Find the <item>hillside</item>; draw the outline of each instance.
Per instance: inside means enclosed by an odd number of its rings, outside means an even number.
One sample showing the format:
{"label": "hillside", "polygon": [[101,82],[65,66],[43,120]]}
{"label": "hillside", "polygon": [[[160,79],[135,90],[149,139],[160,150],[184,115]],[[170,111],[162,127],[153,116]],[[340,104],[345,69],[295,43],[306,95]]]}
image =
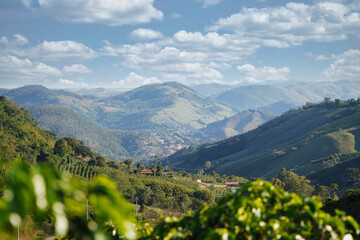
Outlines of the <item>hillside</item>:
{"label": "hillside", "polygon": [[[216,196],[208,190],[201,189],[199,185],[192,180],[192,176],[173,173],[167,173],[176,177],[163,176],[163,167],[157,162],[150,168],[157,174],[153,176],[147,176],[138,172],[145,167],[140,164],[135,168],[131,159],[123,162],[113,161],[95,152],[90,148],[75,138],[57,138],[54,133],[40,129],[36,122],[31,116],[28,110],[21,109],[15,104],[9,101],[4,97],[0,97],[0,196],[4,195],[5,181],[15,176],[8,173],[15,162],[23,162],[26,169],[30,169],[34,165],[46,165],[43,172],[48,176],[54,172],[50,167],[65,174],[67,179],[71,178],[71,182],[75,183],[79,186],[86,184],[98,175],[106,175],[116,183],[118,191],[129,201],[134,202],[135,198],[142,207],[140,215],[154,223],[158,220],[160,210],[167,210],[167,214],[180,216],[188,210],[194,210],[205,202],[213,204]],[[46,225],[43,218],[35,225],[39,228],[46,228],[46,231],[52,231],[54,224],[53,219],[46,219]],[[20,170],[21,174],[14,175],[25,179],[25,172]],[[29,199],[25,194],[22,199]],[[222,195],[227,191],[223,188]],[[26,204],[34,203],[27,200]],[[56,187],[57,183],[49,188]],[[49,229],[43,226],[51,226]]]}
{"label": "hillside", "polygon": [[[201,96],[192,90],[183,85],[175,83],[166,83],[145,86],[123,94],[105,98],[97,98],[93,96],[82,96],[62,90],[53,90],[37,85],[33,85],[10,90],[2,89],[4,95],[13,101],[17,101],[20,105],[30,109],[35,119],[40,121],[42,127],[54,131],[60,136],[75,136],[99,152],[114,159],[122,159],[126,157],[132,157],[138,159],[151,158],[155,155],[163,156],[171,154],[183,147],[192,144],[192,142],[178,134],[177,130],[201,128],[212,122],[217,121],[235,114],[235,110]],[[103,93],[103,89],[99,89],[94,92]]]}
{"label": "hillside", "polygon": [[204,97],[184,85],[174,82],[169,82],[162,84],[152,84],[141,87],[114,97],[104,99],[104,105],[101,110],[99,122],[103,125],[113,129],[136,130],[167,130],[198,129],[204,127],[208,124],[231,116],[235,114],[235,109],[218,103],[213,100]]}
{"label": "hillside", "polygon": [[233,88],[234,88],[233,86],[220,84],[214,83],[210,84],[199,84],[201,85],[190,86],[190,88],[202,95],[206,97],[215,97],[220,94],[224,92]]}
{"label": "hillside", "polygon": [[48,148],[52,148],[54,145],[53,140],[56,134],[42,130],[37,126],[37,122],[30,115],[29,111],[21,110],[16,106],[9,103],[5,97],[1,96],[0,99],[0,161],[8,162],[12,159],[21,159],[29,163],[36,163],[38,157],[42,151],[47,151]]}
{"label": "hillside", "polygon": [[195,136],[199,137],[204,141],[210,142],[210,141],[222,139],[227,138],[243,133],[247,132],[256,128],[266,122],[274,118],[276,115],[270,112],[262,110],[256,111],[250,110],[248,111],[244,111],[233,116],[220,121],[209,124],[204,128],[199,130]]}
{"label": "hillside", "polygon": [[174,133],[165,133],[161,132],[155,133],[148,132],[130,131],[112,130],[86,120],[80,115],[70,109],[62,107],[58,105],[46,105],[42,106],[29,108],[31,113],[39,122],[41,127],[57,133],[58,137],[67,137],[71,136],[83,141],[86,145],[108,157],[115,160],[123,160],[129,157],[139,160],[145,160],[152,159],[155,154],[161,156],[168,155],[176,151],[178,147],[182,147],[192,143],[187,139],[181,137]]}
{"label": "hillside", "polygon": [[206,144],[196,148],[188,148],[168,157],[167,161],[172,165],[180,165],[184,168],[204,168],[205,161],[210,161],[214,170],[222,174],[233,174],[246,177],[265,177],[269,179],[277,175],[282,168],[291,169],[296,172],[300,171],[302,175],[306,175],[315,170],[319,170],[318,165],[311,163],[328,155],[353,153],[357,151],[359,138],[360,120],[359,114],[360,100],[334,101],[327,100],[319,104],[308,104],[298,110],[292,110],[247,133],[212,144]]}

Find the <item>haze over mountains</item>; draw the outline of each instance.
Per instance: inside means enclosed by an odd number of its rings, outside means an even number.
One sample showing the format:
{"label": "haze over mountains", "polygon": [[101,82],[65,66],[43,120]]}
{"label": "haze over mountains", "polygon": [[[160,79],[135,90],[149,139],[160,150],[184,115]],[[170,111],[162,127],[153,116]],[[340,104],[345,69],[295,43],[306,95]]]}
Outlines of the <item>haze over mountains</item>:
{"label": "haze over mountains", "polygon": [[[114,159],[129,157],[140,159],[157,155],[161,156],[171,154],[185,146],[194,146],[202,142],[215,141],[249,131],[270,120],[291,108],[295,108],[309,101],[318,102],[327,96],[344,99],[357,98],[360,91],[360,85],[357,81],[339,82],[322,82],[315,84],[297,84],[286,86],[255,85],[235,87],[216,84],[202,85],[190,87],[174,82],[170,82],[162,84],[151,84],[122,93],[117,90],[106,89],[78,90],[82,95],[64,90],[53,90],[37,85],[27,86],[15,89],[0,89],[1,94],[25,107],[30,109],[34,117],[41,122],[42,127],[54,131],[62,137],[67,136],[76,136],[94,149]],[[206,97],[192,90],[197,90],[210,97]]]}

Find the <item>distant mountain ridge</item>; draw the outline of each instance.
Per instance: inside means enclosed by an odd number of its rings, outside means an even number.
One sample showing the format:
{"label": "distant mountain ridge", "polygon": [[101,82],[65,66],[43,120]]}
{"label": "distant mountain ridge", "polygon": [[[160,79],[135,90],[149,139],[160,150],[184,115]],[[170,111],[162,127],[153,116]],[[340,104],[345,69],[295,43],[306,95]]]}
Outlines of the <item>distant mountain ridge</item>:
{"label": "distant mountain ridge", "polygon": [[9,90],[3,93],[7,97],[26,107],[54,104],[60,105],[71,109],[80,114],[89,121],[100,124],[110,129],[131,130],[172,130],[193,129],[205,127],[209,123],[217,121],[236,114],[236,109],[219,103],[211,99],[206,98],[200,95],[185,85],[174,82],[169,82],[162,84],[153,84],[144,86],[125,93],[103,99],[87,96],[81,96],[77,94],[61,90],[51,90],[44,87],[35,85]]}
{"label": "distant mountain ridge", "polygon": [[235,106],[239,107],[244,110],[250,109],[263,108],[271,111],[279,115],[291,108],[296,108],[308,102],[319,102],[326,97],[329,97],[333,99],[341,99],[343,100],[360,97],[360,81],[339,81],[335,82],[326,82],[304,83],[295,83],[287,86],[269,85],[252,85],[235,87],[229,90],[223,92],[215,97],[216,100]]}
{"label": "distant mountain ridge", "polygon": [[254,129],[268,121],[276,117],[276,115],[268,111],[264,110],[257,110],[259,111],[251,110],[247,110],[249,111],[244,111],[226,119],[209,124],[204,128],[199,130],[195,136],[197,136],[205,142],[210,142],[215,140],[228,138],[236,135],[250,131]]}

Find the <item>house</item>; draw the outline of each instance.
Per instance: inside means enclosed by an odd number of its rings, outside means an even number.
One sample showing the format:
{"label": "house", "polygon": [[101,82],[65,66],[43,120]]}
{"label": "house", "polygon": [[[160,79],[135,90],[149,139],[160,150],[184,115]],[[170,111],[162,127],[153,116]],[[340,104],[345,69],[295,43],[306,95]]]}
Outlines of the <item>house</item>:
{"label": "house", "polygon": [[199,183],[203,182],[200,180],[202,179],[195,179],[193,180]]}
{"label": "house", "polygon": [[146,169],[142,169],[140,172],[140,174],[152,175],[154,173],[150,170]]}
{"label": "house", "polygon": [[226,187],[230,188],[231,187],[239,187],[239,183],[237,182],[225,182]]}

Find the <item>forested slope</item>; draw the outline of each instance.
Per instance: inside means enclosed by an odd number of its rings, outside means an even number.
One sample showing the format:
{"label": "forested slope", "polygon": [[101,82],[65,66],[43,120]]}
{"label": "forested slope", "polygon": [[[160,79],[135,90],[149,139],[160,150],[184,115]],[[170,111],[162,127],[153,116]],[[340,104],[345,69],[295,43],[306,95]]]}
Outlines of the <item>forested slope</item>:
{"label": "forested slope", "polygon": [[287,112],[250,132],[215,143],[203,145],[197,148],[184,149],[167,158],[169,164],[192,168],[204,168],[205,162],[210,161],[214,170],[220,173],[233,174],[248,177],[274,177],[282,168],[291,169],[304,175],[319,169],[316,160],[335,154],[347,154],[356,152],[360,136],[359,135],[360,119],[359,114],[360,100],[337,101],[326,100],[319,104],[308,104],[301,108]]}

